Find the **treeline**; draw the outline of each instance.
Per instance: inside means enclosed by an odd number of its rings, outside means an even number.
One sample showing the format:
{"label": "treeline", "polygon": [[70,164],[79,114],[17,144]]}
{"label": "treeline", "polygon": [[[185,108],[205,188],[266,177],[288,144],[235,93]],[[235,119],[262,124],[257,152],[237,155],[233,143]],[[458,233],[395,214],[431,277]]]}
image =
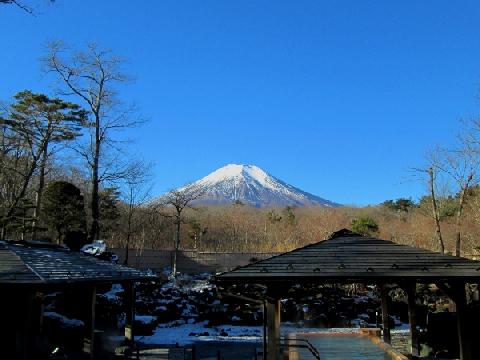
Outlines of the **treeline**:
{"label": "treeline", "polygon": [[[193,209],[185,209],[180,236],[181,249],[195,249],[199,251],[266,252],[286,251],[327,238],[331,233],[342,228],[349,228],[356,231],[400,243],[419,247],[436,251],[440,250],[431,213],[431,199],[426,196],[416,203],[408,199],[390,200],[380,205],[361,208],[348,207],[332,208],[313,207],[299,208],[292,207],[263,209],[254,208],[237,203],[225,206],[197,206]],[[145,207],[136,216],[146,220],[139,231],[132,235],[130,245],[135,248],[174,249],[177,227],[172,219],[161,214],[158,209]],[[474,255],[478,253],[478,235],[480,231],[480,211],[477,205],[480,200],[478,193],[471,191],[465,204],[462,226],[462,255]],[[456,197],[439,197],[438,201],[441,212],[441,223],[446,252],[454,254],[456,242]],[[112,231],[109,240],[110,245],[116,247],[125,247],[121,233]]]}

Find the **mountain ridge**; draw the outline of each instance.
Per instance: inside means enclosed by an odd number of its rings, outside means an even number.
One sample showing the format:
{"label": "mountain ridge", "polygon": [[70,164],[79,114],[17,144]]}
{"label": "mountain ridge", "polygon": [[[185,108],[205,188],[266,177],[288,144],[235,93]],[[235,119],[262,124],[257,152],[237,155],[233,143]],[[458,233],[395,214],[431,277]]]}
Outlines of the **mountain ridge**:
{"label": "mountain ridge", "polygon": [[202,193],[202,196],[193,202],[197,204],[212,205],[231,204],[238,201],[251,206],[258,207],[281,206],[314,206],[337,207],[341,205],[312,194],[295,187],[269,174],[262,169],[254,165],[234,164],[228,164],[214,171],[208,175],[178,190],[189,188],[193,188]]}

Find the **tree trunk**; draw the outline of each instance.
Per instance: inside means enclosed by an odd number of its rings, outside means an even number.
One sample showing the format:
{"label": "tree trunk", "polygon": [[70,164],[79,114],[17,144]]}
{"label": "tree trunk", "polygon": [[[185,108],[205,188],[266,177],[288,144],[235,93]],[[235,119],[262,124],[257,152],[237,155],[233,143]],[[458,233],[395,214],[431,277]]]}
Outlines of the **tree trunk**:
{"label": "tree trunk", "polygon": [[179,217],[176,222],[176,228],[174,252],[174,256],[172,268],[172,273],[173,277],[176,277],[177,269],[177,265],[178,253],[180,242],[180,236],[181,220]]}
{"label": "tree trunk", "polygon": [[437,204],[434,187],[434,174],[433,169],[431,166],[428,170],[429,178],[429,184],[431,197],[432,201],[433,217],[435,222],[436,234],[437,240],[439,244],[441,253],[445,253],[445,248],[443,239],[441,231],[440,222]]}
{"label": "tree trunk", "polygon": [[92,190],[91,207],[91,211],[92,221],[89,235],[89,239],[91,242],[99,238],[99,175],[99,166],[100,146],[101,142],[100,137],[100,120],[99,113],[96,113],[95,116],[96,120],[95,131],[95,146],[92,169]]}
{"label": "tree trunk", "polygon": [[459,257],[461,253],[461,219],[463,211],[464,204],[467,187],[468,186],[463,186],[465,187],[462,187],[459,199],[459,205],[456,216],[456,220],[455,225],[456,229],[455,240],[456,238],[455,247],[455,256]]}
{"label": "tree trunk", "polygon": [[[20,193],[15,197],[13,203],[9,207],[4,218],[7,222],[13,214],[19,202],[24,198],[26,193],[32,177],[37,166],[38,158],[38,153],[33,158],[28,173],[25,175]],[[2,224],[2,236],[1,240],[4,240],[6,233],[5,228],[4,230],[6,224]],[[39,148],[43,150],[44,144]]]}
{"label": "tree trunk", "polygon": [[128,265],[129,255],[129,248],[130,234],[127,234],[127,237],[125,249],[125,256],[124,265]]}
{"label": "tree trunk", "polygon": [[38,218],[40,214],[41,208],[41,204],[43,191],[45,183],[45,174],[46,164],[48,156],[48,143],[47,143],[43,152],[41,161],[40,166],[39,178],[39,182],[36,194],[35,205],[33,216],[34,219],[32,225],[32,239],[36,241],[37,234],[37,230]]}

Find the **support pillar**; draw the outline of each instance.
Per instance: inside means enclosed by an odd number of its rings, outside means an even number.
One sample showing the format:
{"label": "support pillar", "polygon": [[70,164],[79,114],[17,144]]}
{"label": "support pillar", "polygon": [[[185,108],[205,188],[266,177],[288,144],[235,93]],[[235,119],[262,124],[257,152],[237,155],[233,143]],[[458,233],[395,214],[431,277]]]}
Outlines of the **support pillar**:
{"label": "support pillar", "polygon": [[471,360],[472,358],[470,343],[470,336],[467,324],[469,320],[467,312],[467,306],[466,299],[465,286],[458,286],[456,299],[454,299],[456,305],[457,323],[457,327],[458,331],[460,359],[463,360]]}
{"label": "support pillar", "polygon": [[469,318],[467,312],[467,305],[466,298],[465,283],[451,284],[437,283],[436,285],[455,303],[457,322],[457,327],[459,346],[459,352],[460,360],[473,360],[471,345],[471,335],[468,330],[469,326],[468,327]]}
{"label": "support pillar", "polygon": [[92,286],[89,290],[88,313],[87,317],[86,332],[87,330],[86,338],[84,342],[84,352],[87,352],[89,354],[89,358],[92,360],[94,359],[95,333],[96,306],[96,286]]}
{"label": "support pillar", "polygon": [[407,295],[408,306],[409,326],[410,330],[411,346],[411,353],[412,357],[420,357],[420,346],[418,338],[417,322],[416,307],[416,283],[411,284],[407,284],[404,288]]}
{"label": "support pillar", "polygon": [[129,345],[133,345],[134,341],[134,332],[135,310],[135,291],[133,282],[128,282],[123,284],[125,292],[125,309],[126,313],[125,330],[125,337]]}
{"label": "support pillar", "polygon": [[391,336],[390,329],[389,314],[388,295],[389,291],[388,287],[385,283],[380,285],[381,299],[382,320],[383,330],[383,339],[385,343],[390,344],[391,344]]}
{"label": "support pillar", "polygon": [[280,360],[280,348],[279,344],[280,336],[280,308],[281,310],[280,300],[276,299],[274,300],[269,300],[267,303],[267,337],[268,341],[267,346],[267,360]]}
{"label": "support pillar", "polygon": [[267,307],[267,303],[264,299],[263,306],[263,350],[262,359],[266,359],[267,349]]}
{"label": "support pillar", "polygon": [[18,303],[21,304],[21,312],[17,326],[16,341],[16,355],[18,359],[22,359],[26,360],[30,359],[32,351],[33,341],[32,326],[33,304],[34,294],[30,291],[26,291],[25,293],[21,293]]}

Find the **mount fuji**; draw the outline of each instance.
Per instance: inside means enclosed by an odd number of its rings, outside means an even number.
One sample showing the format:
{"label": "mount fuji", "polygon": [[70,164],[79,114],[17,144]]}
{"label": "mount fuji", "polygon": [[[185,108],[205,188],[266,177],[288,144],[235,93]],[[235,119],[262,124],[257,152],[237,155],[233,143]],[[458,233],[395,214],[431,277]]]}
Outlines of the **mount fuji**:
{"label": "mount fuji", "polygon": [[200,192],[202,196],[194,202],[200,204],[230,204],[239,201],[247,205],[257,207],[280,206],[313,206],[336,207],[341,205],[301,190],[278,179],[256,166],[252,165],[245,165],[229,164],[220,168],[201,179],[189,185],[188,188],[193,188]]}

